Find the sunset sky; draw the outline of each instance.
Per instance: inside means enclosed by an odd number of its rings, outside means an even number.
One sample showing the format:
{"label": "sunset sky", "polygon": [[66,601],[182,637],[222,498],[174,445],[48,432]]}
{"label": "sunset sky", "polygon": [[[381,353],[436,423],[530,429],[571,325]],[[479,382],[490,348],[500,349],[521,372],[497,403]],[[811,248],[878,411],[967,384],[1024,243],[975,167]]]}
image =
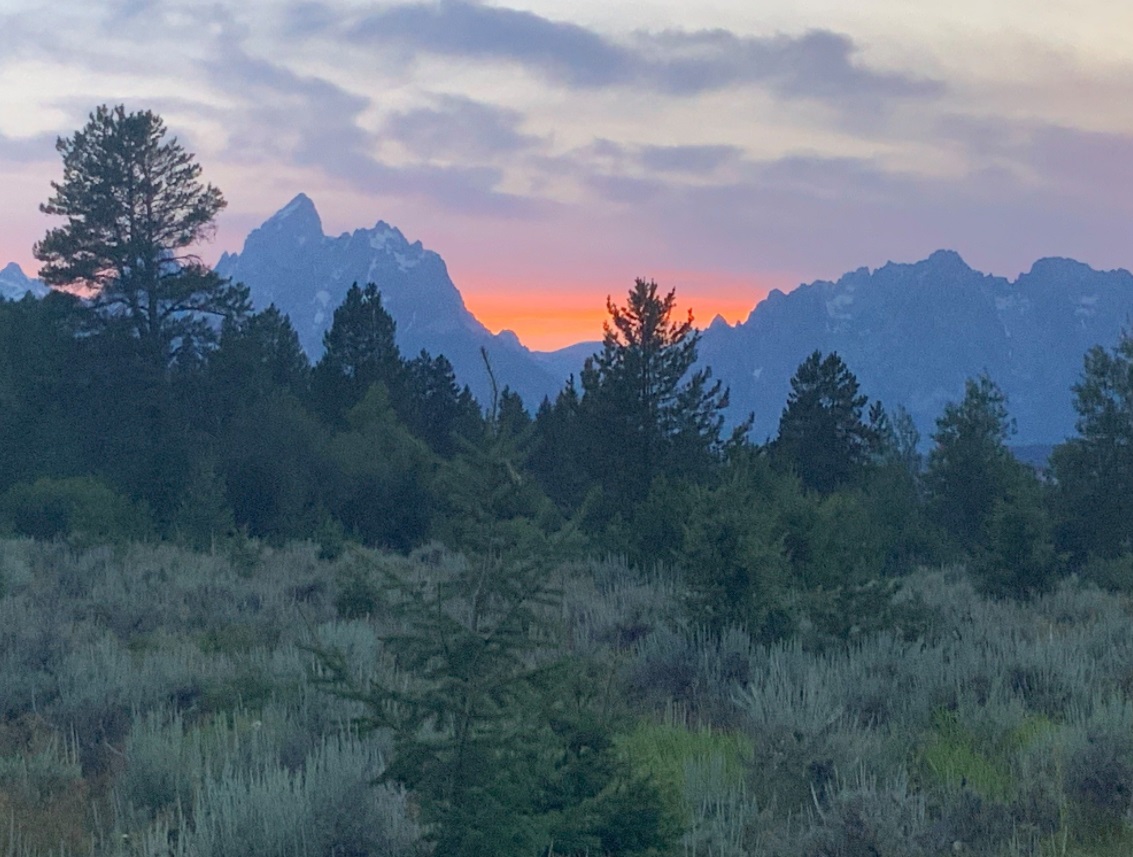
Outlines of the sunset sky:
{"label": "sunset sky", "polygon": [[101,102],[158,111],[229,200],[206,259],[240,247],[245,234],[302,190],[314,200],[331,235],[384,219],[443,256],[469,307],[491,328],[512,327],[530,347],[551,348],[599,335],[606,295],[623,296],[637,275],[674,287],[704,326],[719,312],[731,322],[743,318],[767,290],[895,261],[914,261],[941,247],[955,249],[974,267],[1013,278],[1041,256],[1070,255],[1101,269],[1133,266],[1133,4],[1111,0],[954,0],[948,4],[910,0],[636,0],[377,2],[370,0],[247,0],[236,2],[0,0],[0,265],[13,260],[35,273],[31,247],[49,225],[38,209],[61,171],[54,140],[80,127]]}

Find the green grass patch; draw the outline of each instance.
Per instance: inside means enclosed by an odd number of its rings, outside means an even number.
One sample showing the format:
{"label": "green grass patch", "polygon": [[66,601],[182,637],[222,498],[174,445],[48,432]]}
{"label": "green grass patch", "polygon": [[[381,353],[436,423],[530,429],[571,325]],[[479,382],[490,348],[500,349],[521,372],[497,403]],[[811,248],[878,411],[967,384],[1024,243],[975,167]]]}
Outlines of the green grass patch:
{"label": "green grass patch", "polygon": [[754,753],[754,745],[747,736],[705,728],[694,730],[679,726],[641,723],[632,731],[619,737],[618,745],[629,761],[634,772],[652,777],[665,797],[681,808],[686,819],[691,812],[696,796],[689,794],[689,774],[691,769],[712,767],[714,773],[715,785],[724,790],[741,788]]}
{"label": "green grass patch", "polygon": [[951,711],[940,711],[935,715],[933,730],[917,754],[918,766],[928,782],[948,790],[967,788],[982,798],[998,801],[1008,800],[1013,791],[1013,783],[1007,765],[984,752],[977,744],[975,737],[964,727],[956,713]]}

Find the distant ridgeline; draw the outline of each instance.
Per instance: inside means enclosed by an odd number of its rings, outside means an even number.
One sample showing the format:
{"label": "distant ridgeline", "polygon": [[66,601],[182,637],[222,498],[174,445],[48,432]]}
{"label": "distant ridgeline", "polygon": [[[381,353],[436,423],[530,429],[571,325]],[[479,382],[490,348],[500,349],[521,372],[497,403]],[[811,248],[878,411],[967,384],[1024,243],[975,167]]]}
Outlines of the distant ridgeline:
{"label": "distant ridgeline", "polygon": [[8,300],[19,300],[29,293],[37,297],[41,297],[47,293],[47,288],[39,280],[28,278],[16,263],[10,263],[0,270],[0,298]]}
{"label": "distant ridgeline", "polygon": [[[753,441],[774,436],[794,370],[811,351],[838,352],[860,381],[863,392],[889,407],[904,406],[927,439],[946,402],[962,399],[965,379],[985,371],[1006,393],[1019,430],[1012,444],[1030,447],[1028,457],[1042,459],[1045,447],[1059,442],[1075,431],[1070,389],[1080,376],[1084,352],[1094,345],[1112,346],[1133,312],[1133,275],[1124,270],[1101,272],[1069,259],[1043,259],[1014,281],[973,271],[956,252],[940,250],[921,262],[855,270],[835,282],[815,281],[785,294],[776,290],[734,328],[718,320],[702,334],[699,357],[731,390],[731,415],[736,421],[754,411]],[[493,335],[468,311],[440,256],[384,222],[335,237],[326,236],[314,204],[302,193],[248,236],[240,253],[221,256],[217,272],[247,284],[257,311],[273,303],[290,317],[309,356],[317,361],[335,310],[353,282],[378,284],[385,307],[397,322],[397,342],[403,354],[413,357],[423,349],[450,359],[460,384],[468,384],[482,404],[489,400],[490,386],[480,351],[488,350],[498,383],[518,391],[532,413],[546,395],[554,399],[571,373],[577,377],[584,358],[599,346],[576,345],[550,354],[530,351],[509,330]],[[0,294],[9,299],[46,290],[12,264],[0,271]],[[630,285],[610,283],[612,295]]]}
{"label": "distant ridgeline", "polygon": [[1093,345],[1113,346],[1133,311],[1133,275],[1124,270],[1101,272],[1070,259],[1044,258],[1013,282],[973,270],[955,252],[939,251],[916,264],[888,264],[872,272],[864,267],[833,282],[818,281],[785,294],[776,290],[753,310],[747,321],[733,328],[718,324],[705,333],[699,355],[732,389],[732,411],[756,413],[754,440],[774,434],[793,370],[811,350],[837,351],[860,380],[863,392],[891,408],[900,404],[910,412],[924,437],[929,435],[946,402],[962,399],[965,379],[985,371],[1007,394],[1010,414],[1017,421],[1018,433],[1010,442],[1017,447],[1056,444],[1075,432],[1070,388],[1081,376],[1084,354]]}

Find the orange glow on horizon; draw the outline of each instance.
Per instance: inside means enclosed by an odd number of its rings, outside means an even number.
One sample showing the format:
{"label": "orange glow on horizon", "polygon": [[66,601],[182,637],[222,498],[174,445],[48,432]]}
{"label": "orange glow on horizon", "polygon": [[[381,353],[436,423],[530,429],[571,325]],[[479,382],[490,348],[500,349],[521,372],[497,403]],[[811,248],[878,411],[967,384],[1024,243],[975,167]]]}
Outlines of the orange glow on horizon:
{"label": "orange glow on horizon", "polygon": [[[603,334],[603,324],[609,318],[606,306],[607,293],[617,305],[624,305],[628,288],[612,292],[595,283],[584,283],[572,287],[562,283],[538,290],[513,283],[462,277],[459,284],[467,309],[494,334],[506,329],[516,333],[524,345],[535,351],[551,351],[581,342],[600,340]],[[696,327],[704,329],[720,314],[730,325],[745,320],[756,304],[765,297],[769,289],[752,283],[751,279],[724,277],[696,277],[686,276],[655,278],[663,289],[671,281],[677,292],[677,305],[673,319],[683,319],[691,306]],[[702,284],[695,288],[689,283],[696,280]]]}

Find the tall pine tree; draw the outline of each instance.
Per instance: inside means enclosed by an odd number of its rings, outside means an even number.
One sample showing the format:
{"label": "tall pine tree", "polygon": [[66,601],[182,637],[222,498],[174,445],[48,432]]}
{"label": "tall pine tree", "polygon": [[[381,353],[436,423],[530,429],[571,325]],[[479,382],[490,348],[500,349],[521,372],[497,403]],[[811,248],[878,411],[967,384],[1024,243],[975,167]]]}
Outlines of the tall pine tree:
{"label": "tall pine tree", "polygon": [[581,376],[583,392],[579,405],[580,429],[587,446],[587,464],[593,478],[618,507],[639,502],[647,495],[653,479],[662,474],[697,477],[707,473],[722,448],[723,411],[728,405],[728,393],[719,381],[712,382],[710,369],[694,370],[700,333],[694,328],[691,311],[684,321],[674,321],[675,291],[660,295],[657,283],[638,278],[623,307],[607,301],[610,318],[605,325],[602,351],[587,360]]}
{"label": "tall pine tree", "polygon": [[778,436],[771,446],[774,456],[794,469],[807,489],[827,494],[848,483],[858,474],[876,445],[874,432],[861,418],[867,398],[859,393],[859,381],[835,352],[824,357],[816,350],[799,366],[791,380],[791,392],[780,420]]}

